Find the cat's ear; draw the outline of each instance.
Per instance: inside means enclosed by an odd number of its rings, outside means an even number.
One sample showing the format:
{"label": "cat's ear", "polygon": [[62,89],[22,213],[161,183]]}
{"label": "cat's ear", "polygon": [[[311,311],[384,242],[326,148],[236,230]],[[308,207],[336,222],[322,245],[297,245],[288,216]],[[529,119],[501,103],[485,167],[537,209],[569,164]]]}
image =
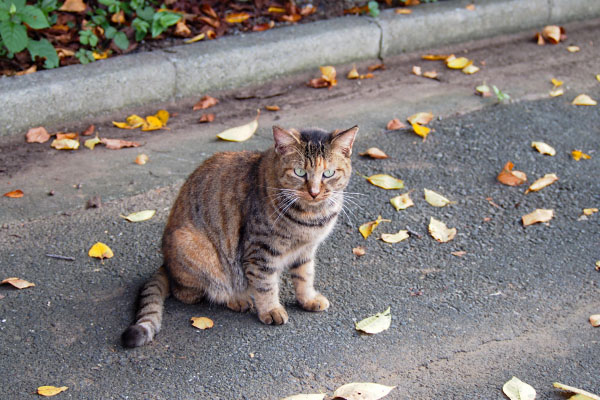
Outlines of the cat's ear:
{"label": "cat's ear", "polygon": [[295,129],[286,130],[278,126],[273,126],[273,134],[275,145],[275,151],[280,155],[284,155],[294,151],[294,147],[300,143],[299,134]]}
{"label": "cat's ear", "polygon": [[349,158],[352,152],[352,148],[355,138],[356,134],[358,131],[358,126],[355,126],[345,131],[339,132],[333,132],[331,142],[333,150],[341,153]]}

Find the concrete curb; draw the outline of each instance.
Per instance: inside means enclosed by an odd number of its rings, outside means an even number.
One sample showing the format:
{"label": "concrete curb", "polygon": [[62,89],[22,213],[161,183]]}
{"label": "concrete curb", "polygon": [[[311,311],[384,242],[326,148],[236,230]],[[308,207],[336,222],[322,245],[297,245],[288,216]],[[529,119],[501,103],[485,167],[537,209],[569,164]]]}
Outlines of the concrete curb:
{"label": "concrete curb", "polygon": [[546,24],[566,22],[600,17],[600,1],[578,0],[488,0],[471,11],[464,8],[471,0],[450,1],[419,6],[409,15],[397,15],[391,10],[384,11],[378,19],[363,17],[346,17],[245,35],[227,37],[214,41],[176,47],[154,52],[129,55],[101,61],[88,65],[71,66],[24,76],[0,79],[0,136],[19,135],[32,126],[57,124],[64,120],[85,118],[122,108],[204,94],[208,92],[246,86],[263,82],[274,77],[290,74],[328,64],[338,64],[362,60],[388,57],[411,51],[531,29],[538,29]]}

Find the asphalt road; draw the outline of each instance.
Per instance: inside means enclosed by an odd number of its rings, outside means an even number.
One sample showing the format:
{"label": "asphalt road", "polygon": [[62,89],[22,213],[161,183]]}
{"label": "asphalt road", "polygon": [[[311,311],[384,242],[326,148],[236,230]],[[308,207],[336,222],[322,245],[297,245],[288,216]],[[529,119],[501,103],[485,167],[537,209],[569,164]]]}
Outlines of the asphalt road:
{"label": "asphalt road", "polygon": [[[502,385],[514,375],[536,388],[540,399],[564,399],[551,383],[557,381],[600,394],[598,330],[587,321],[590,314],[600,313],[599,273],[593,266],[600,258],[600,214],[581,220],[582,209],[600,206],[600,114],[597,107],[575,107],[569,102],[582,91],[600,100],[600,85],[595,79],[600,50],[594,41],[600,30],[586,25],[568,26],[569,44],[581,45],[580,53],[568,54],[564,45],[536,47],[523,34],[436,51],[462,52],[486,65],[478,75],[468,76],[420,61],[416,53],[385,62],[389,67],[373,80],[349,83],[343,77],[332,91],[303,88],[304,75],[276,84],[288,89],[274,97],[237,100],[235,92],[223,94],[215,125],[195,125],[198,115],[186,112],[193,99],[165,106],[181,115],[172,119],[171,131],[145,136],[144,148],[115,151],[57,152],[41,145],[23,150],[23,143],[9,140],[0,143],[7,166],[1,178],[3,190],[24,189],[23,199],[0,198],[0,279],[16,275],[37,285],[21,291],[0,285],[0,391],[3,399],[31,399],[40,385],[69,386],[58,398],[198,399],[277,399],[297,393],[333,393],[336,387],[355,380],[397,385],[389,399],[503,399]],[[159,240],[172,201],[183,178],[207,155],[226,149],[260,149],[269,145],[269,126],[274,122],[286,126],[361,127],[352,165],[359,174],[389,173],[405,180],[406,190],[388,191],[371,186],[356,174],[347,190],[364,194],[319,251],[316,284],[331,301],[331,309],[321,314],[306,313],[294,304],[290,281],[284,280],[282,297],[291,317],[288,325],[278,327],[263,326],[254,315],[234,313],[222,307],[204,303],[193,306],[167,300],[162,332],[151,345],[128,351],[119,345],[119,336],[132,320],[137,289],[160,264]],[[256,136],[244,144],[218,143],[211,138],[222,128],[249,120],[256,107],[269,103],[282,104],[282,112],[265,115]],[[501,186],[494,178],[508,160],[532,180],[554,172],[560,180],[539,192],[524,194],[526,187]],[[387,120],[426,110],[435,111],[434,132],[424,141],[408,131],[385,132]],[[391,306],[392,328],[373,337],[358,334],[353,323]],[[485,80],[513,95],[514,103],[501,105],[472,95],[473,87]],[[455,240],[441,245],[427,234],[427,223],[432,216],[459,230]],[[538,208],[554,209],[555,217],[548,223],[522,227],[521,216]],[[65,121],[65,128],[97,123],[102,136],[123,134],[110,127],[110,118],[124,118],[126,114],[93,121]],[[440,83],[409,75],[411,65],[434,66],[444,74]],[[95,241],[107,242],[116,255],[103,263],[86,255]],[[434,209],[423,200],[423,188],[438,191],[457,203]],[[389,203],[389,198],[410,189],[416,206],[397,213]],[[381,232],[391,233],[407,227],[416,234],[393,246],[376,239]],[[133,224],[118,215],[149,208],[159,211],[151,221]],[[378,216],[388,218],[367,241],[360,236],[357,226]],[[197,331],[189,325],[191,316],[207,316],[216,323],[211,330]],[[549,100],[550,77],[565,80],[566,95]],[[357,154],[374,145],[391,156],[385,160],[368,160]],[[556,147],[555,157],[541,155],[529,146],[536,139]],[[84,210],[85,200],[96,193],[106,200],[101,208]],[[131,164],[137,153],[148,152],[151,162],[142,167]],[[591,155],[590,160],[574,161],[569,153],[577,148]],[[358,259],[351,251],[360,244],[367,253]],[[75,261],[60,261],[45,254],[71,256]],[[274,91],[272,86],[255,90],[254,95]]]}

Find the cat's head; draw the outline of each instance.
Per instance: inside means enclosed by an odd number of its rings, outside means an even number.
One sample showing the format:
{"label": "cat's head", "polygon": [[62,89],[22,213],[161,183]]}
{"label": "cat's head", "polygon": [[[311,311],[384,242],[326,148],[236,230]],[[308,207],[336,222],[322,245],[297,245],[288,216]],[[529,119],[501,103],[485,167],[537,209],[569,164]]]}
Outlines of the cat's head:
{"label": "cat's head", "polygon": [[358,130],[357,126],[344,131],[327,132],[319,129],[308,129],[304,130],[286,129],[274,126],[273,131],[275,152],[280,161],[278,174],[280,186],[284,189],[294,190],[299,199],[309,204],[317,204],[333,195],[341,193],[348,183],[351,175],[351,162],[350,158],[355,137]]}

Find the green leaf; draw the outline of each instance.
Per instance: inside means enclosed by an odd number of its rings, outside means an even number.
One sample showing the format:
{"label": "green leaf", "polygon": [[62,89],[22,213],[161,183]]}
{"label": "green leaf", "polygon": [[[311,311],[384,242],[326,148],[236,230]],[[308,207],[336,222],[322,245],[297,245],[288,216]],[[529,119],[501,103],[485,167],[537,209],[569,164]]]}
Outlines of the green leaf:
{"label": "green leaf", "polygon": [[111,26],[109,26],[105,29],[104,36],[108,39],[113,39],[115,36],[117,32],[117,29]]}
{"label": "green leaf", "polygon": [[45,59],[44,68],[50,69],[55,68],[59,66],[59,59],[55,49],[50,42],[46,39],[41,39],[38,41],[30,40],[27,47],[33,61],[38,56]]}
{"label": "green leaf", "polygon": [[114,42],[117,46],[123,50],[126,50],[129,46],[129,40],[124,32],[119,32],[115,35],[114,40]]}
{"label": "green leaf", "polygon": [[47,19],[42,10],[36,7],[28,5],[24,9],[21,13],[22,21],[34,29],[42,29],[50,27]]}
{"label": "green leaf", "polygon": [[81,48],[75,53],[75,57],[79,60],[81,64],[87,64],[96,60],[93,56],[93,52]]}
{"label": "green leaf", "polygon": [[153,19],[155,12],[153,8],[149,6],[148,6],[144,8],[137,8],[136,11],[137,17],[149,22]]}
{"label": "green leaf", "polygon": [[151,35],[153,39],[154,38],[161,34],[165,29],[160,23],[160,19],[156,18],[152,21],[151,31]]}
{"label": "green leaf", "polygon": [[378,3],[376,2],[378,1],[369,1],[368,4],[369,14],[373,17],[375,18],[379,16],[380,12]]}
{"label": "green leaf", "polygon": [[7,21],[10,17],[8,11],[0,8],[0,22]]}
{"label": "green leaf", "polygon": [[165,28],[167,28],[175,24],[181,19],[181,15],[172,13],[162,12],[160,13],[159,14],[160,24]]}
{"label": "green leaf", "polygon": [[10,52],[15,53],[19,52],[27,47],[28,40],[26,28],[22,25],[9,21],[0,22],[0,35],[6,47]]}

